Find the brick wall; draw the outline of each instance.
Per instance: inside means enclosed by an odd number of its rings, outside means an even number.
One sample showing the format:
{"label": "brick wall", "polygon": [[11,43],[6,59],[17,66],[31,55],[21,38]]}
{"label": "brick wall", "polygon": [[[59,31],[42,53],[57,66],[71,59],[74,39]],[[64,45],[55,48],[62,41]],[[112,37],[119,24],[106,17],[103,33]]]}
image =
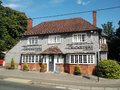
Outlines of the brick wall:
{"label": "brick wall", "polygon": [[60,71],[60,72],[64,72],[64,64],[55,64],[59,67]]}
{"label": "brick wall", "polygon": [[[81,64],[80,67],[81,73],[84,74],[88,75],[92,75],[95,69],[95,65],[93,64],[88,64],[90,65],[86,64]],[[72,74],[74,73],[74,69],[76,65],[74,64],[69,64],[65,65],[64,69],[65,67],[65,72]]]}
{"label": "brick wall", "polygon": [[[92,64],[87,65],[89,64],[81,64],[80,67],[81,73],[85,75],[92,75],[95,69],[96,65]],[[77,64],[57,64],[58,68],[59,66],[60,72],[66,72],[72,74],[74,73],[74,69],[76,65]],[[29,70],[31,70],[40,71],[41,65],[42,64],[28,64]],[[23,64],[21,64],[21,69],[23,69]],[[47,64],[45,64],[46,66],[46,70],[47,68]]]}
{"label": "brick wall", "polygon": [[[30,71],[40,71],[41,65],[42,64],[34,64],[30,63],[32,64],[28,64],[28,67]],[[21,69],[23,69],[23,65],[25,64],[21,64]],[[47,69],[47,65],[45,63],[46,67],[46,71]]]}

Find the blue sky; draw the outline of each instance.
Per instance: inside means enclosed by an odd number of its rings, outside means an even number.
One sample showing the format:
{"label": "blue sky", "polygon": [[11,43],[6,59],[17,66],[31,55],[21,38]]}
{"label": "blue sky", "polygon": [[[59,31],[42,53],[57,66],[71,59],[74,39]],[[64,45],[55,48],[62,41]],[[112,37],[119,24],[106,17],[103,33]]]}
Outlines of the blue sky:
{"label": "blue sky", "polygon": [[[52,15],[68,13],[74,12],[78,12],[91,10],[95,10],[95,9],[111,7],[116,6],[120,6],[120,0],[2,0],[4,6],[10,7],[16,10],[18,10],[26,13],[26,15],[30,18],[40,17]],[[103,24],[109,21],[113,22],[113,24],[117,29],[118,25],[117,25],[120,18],[120,8],[118,9],[109,10],[105,11],[101,11],[97,12],[97,26],[100,27],[101,27],[101,24]],[[85,13],[73,15],[58,17],[50,18],[46,18],[34,19],[33,22],[33,26],[34,26],[42,22],[52,20],[57,20],[67,18],[72,18],[81,17],[88,21],[92,23],[92,14],[90,11],[89,13]]]}

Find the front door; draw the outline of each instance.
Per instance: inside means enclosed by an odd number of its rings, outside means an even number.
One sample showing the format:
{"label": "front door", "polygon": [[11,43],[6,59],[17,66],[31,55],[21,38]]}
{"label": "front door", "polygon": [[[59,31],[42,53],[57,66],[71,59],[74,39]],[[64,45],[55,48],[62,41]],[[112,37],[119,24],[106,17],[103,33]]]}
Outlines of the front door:
{"label": "front door", "polygon": [[54,70],[54,55],[50,55],[49,58],[49,71],[53,72]]}

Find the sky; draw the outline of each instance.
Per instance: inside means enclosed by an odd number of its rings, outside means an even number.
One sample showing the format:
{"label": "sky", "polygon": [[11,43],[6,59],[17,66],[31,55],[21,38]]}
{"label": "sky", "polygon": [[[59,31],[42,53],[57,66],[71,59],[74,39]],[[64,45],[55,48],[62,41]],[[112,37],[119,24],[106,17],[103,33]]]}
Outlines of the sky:
{"label": "sky", "polygon": [[[28,16],[26,17],[32,18],[48,16],[60,14],[64,14],[69,13],[79,12],[93,10],[104,8],[112,7],[116,6],[120,6],[120,0],[2,0],[3,3],[1,4],[4,6],[9,7],[16,10],[23,12]],[[120,8],[115,9],[102,11],[97,11],[97,26],[101,28],[101,24],[107,23],[108,21],[113,22],[113,27],[114,25],[116,29],[118,26],[118,22],[120,19]],[[90,13],[83,13],[71,15],[55,17],[33,19],[33,26],[34,26],[40,23],[47,21],[58,20],[72,18],[77,18],[81,17],[90,22],[91,24],[92,22],[92,12],[88,12]]]}

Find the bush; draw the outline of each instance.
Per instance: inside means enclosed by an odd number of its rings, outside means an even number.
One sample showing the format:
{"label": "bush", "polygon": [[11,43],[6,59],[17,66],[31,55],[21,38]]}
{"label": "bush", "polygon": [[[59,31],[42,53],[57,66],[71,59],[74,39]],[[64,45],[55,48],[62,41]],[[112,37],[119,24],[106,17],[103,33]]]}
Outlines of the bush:
{"label": "bush", "polygon": [[11,59],[10,68],[12,69],[16,68],[15,67],[14,59],[13,58]]}
{"label": "bush", "polygon": [[23,71],[29,71],[28,64],[26,63],[24,63],[23,67]]}
{"label": "bush", "polygon": [[81,75],[80,66],[77,64],[74,69],[74,75]]}
{"label": "bush", "polygon": [[46,71],[46,67],[45,64],[41,64],[41,67],[40,72],[45,72]]}
{"label": "bush", "polygon": [[107,78],[116,79],[120,78],[120,66],[116,61],[110,60],[103,60],[99,62],[98,67],[98,75],[101,77]]}

